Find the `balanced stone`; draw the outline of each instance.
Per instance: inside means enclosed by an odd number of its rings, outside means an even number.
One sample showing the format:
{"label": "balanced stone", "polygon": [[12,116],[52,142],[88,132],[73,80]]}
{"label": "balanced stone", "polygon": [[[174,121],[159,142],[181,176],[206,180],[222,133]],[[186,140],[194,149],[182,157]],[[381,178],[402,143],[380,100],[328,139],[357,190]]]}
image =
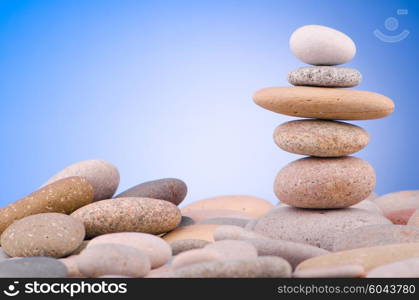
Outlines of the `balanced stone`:
{"label": "balanced stone", "polygon": [[339,120],[366,120],[382,118],[391,114],[394,110],[394,103],[387,97],[373,92],[367,91],[315,87],[294,86],[296,87],[275,87],[262,89],[256,92],[253,96],[255,103],[264,108],[278,113],[297,117]]}
{"label": "balanced stone", "polygon": [[55,182],[46,186],[31,194],[5,207],[0,210],[0,234],[11,224],[16,220],[32,215],[42,213],[56,212],[57,213],[69,214],[81,207],[92,202],[93,198],[93,189],[90,183],[85,178],[79,177],[69,177]]}
{"label": "balanced stone", "polygon": [[197,239],[184,239],[182,240],[176,240],[170,243],[170,244],[172,251],[172,255],[176,255],[183,252],[194,249],[198,249],[202,248],[211,242],[203,240]]}
{"label": "balanced stone", "polygon": [[179,209],[173,204],[167,201],[148,198],[141,198],[130,197],[126,198],[121,198],[98,201],[85,206],[72,213],[72,216],[82,221],[86,229],[86,237],[92,237],[108,233],[125,232],[142,232],[146,233],[159,234],[167,232],[175,228],[181,222],[181,214]]}
{"label": "balanced stone", "polygon": [[350,37],[341,32],[329,27],[318,25],[307,25],[301,27],[294,31],[290,38],[290,48],[293,54],[299,59],[307,64],[318,65],[337,65],[347,63],[355,56],[356,50],[355,44]]}
{"label": "balanced stone", "polygon": [[86,178],[92,185],[94,190],[94,201],[111,198],[118,187],[120,179],[119,173],[116,167],[110,163],[102,160],[85,160],[87,161],[82,161],[69,166],[50,178],[44,185],[46,185],[67,177],[78,176]]}
{"label": "balanced stone", "polygon": [[375,187],[375,172],[371,165],[365,161],[354,157],[328,158],[324,158],[306,157],[290,163],[279,172],[274,183],[274,190],[276,195],[280,201],[293,206],[303,208],[341,208],[353,205],[368,197]]}
{"label": "balanced stone", "polygon": [[405,225],[416,210],[419,209],[419,190],[409,190],[407,191],[402,191],[386,194],[377,198],[373,200],[383,212],[384,216],[391,220],[395,224]]}
{"label": "balanced stone", "polygon": [[25,217],[15,222],[6,229],[1,236],[1,245],[7,254],[14,257],[39,256],[62,257],[71,253],[80,246],[85,236],[85,230],[82,222],[68,215],[56,213],[44,213]]}
{"label": "balanced stone", "polygon": [[293,120],[280,125],[274,130],[274,142],[283,150],[291,153],[322,157],[338,157],[352,154],[361,150],[369,143],[369,135],[365,130],[357,126],[343,122],[322,120]]}
{"label": "balanced stone", "polygon": [[66,266],[63,263],[56,259],[47,257],[27,257],[23,258],[11,259],[0,263],[0,278],[58,278],[65,277],[68,275]]}
{"label": "balanced stone", "polygon": [[354,69],[350,68],[344,68],[329,66],[316,66],[314,67],[302,67],[292,71],[288,73],[288,82],[296,86],[307,86],[330,87],[352,87],[356,86],[361,82],[362,76],[360,72]]}

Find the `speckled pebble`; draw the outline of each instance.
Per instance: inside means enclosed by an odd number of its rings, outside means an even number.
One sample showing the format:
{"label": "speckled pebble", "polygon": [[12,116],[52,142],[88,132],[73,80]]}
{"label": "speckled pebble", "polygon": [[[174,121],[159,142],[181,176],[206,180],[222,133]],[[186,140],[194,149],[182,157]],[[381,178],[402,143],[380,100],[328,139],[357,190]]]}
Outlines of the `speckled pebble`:
{"label": "speckled pebble", "polygon": [[198,249],[202,248],[211,242],[203,240],[197,239],[184,239],[182,240],[176,240],[170,243],[170,245],[172,249],[172,255],[176,255],[185,251],[186,251],[194,249]]}
{"label": "speckled pebble", "polygon": [[245,227],[246,225],[249,221],[248,219],[235,218],[227,217],[219,217],[217,218],[213,218],[205,219],[197,223],[198,224],[211,224],[226,225],[230,225],[242,227]]}
{"label": "speckled pebble", "polygon": [[0,263],[0,278],[59,278],[67,276],[67,269],[65,265],[57,259],[46,257],[24,257],[26,258],[11,259],[4,261]]}
{"label": "speckled pebble", "polygon": [[194,249],[187,251],[181,253],[174,257],[173,261],[172,262],[172,268],[175,269],[188,265],[193,264],[211,261],[223,259],[223,255],[220,253],[212,249],[208,249],[202,248],[204,249]]}
{"label": "speckled pebble", "polygon": [[419,190],[409,190],[407,191],[402,191],[386,194],[376,198],[373,200],[383,212],[384,216],[391,220],[395,224],[405,225],[416,210],[419,209]]}
{"label": "speckled pebble", "polygon": [[256,248],[251,244],[244,241],[236,240],[222,240],[206,245],[203,249],[209,249],[221,254],[223,259],[241,259],[256,258],[258,255]]}
{"label": "speckled pebble", "polygon": [[357,70],[351,68],[347,68],[328,66],[311,66],[309,67],[301,67],[288,73],[288,82],[293,85],[298,86],[307,86],[330,87],[352,87],[356,86],[361,83],[362,77],[361,73]]}
{"label": "speckled pebble", "polygon": [[224,226],[220,226],[214,230],[214,239],[215,241],[226,240],[236,240],[257,239],[269,239],[269,238],[263,235],[257,233],[237,226],[229,225],[222,225]]}
{"label": "speckled pebble", "polygon": [[314,268],[310,269],[300,270],[294,272],[293,275],[294,278],[357,278],[365,276],[365,268],[361,265],[352,264],[350,265],[334,266]]}

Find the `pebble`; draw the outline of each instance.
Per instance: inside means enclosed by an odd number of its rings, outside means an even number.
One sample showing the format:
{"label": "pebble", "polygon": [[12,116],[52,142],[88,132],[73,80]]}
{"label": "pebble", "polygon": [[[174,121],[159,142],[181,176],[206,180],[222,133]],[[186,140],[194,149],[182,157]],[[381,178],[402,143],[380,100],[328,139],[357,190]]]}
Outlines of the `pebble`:
{"label": "pebble", "polygon": [[157,268],[167,263],[172,256],[172,250],[169,244],[161,238],[150,234],[145,233],[129,232],[123,232],[119,233],[106,234],[96,237],[89,242],[87,249],[93,246],[104,244],[117,244],[131,247],[136,249],[142,252],[148,256],[151,264],[151,268]]}
{"label": "pebble", "polygon": [[353,208],[357,208],[365,210],[374,213],[383,215],[381,214],[383,214],[381,210],[372,200],[368,200],[369,198],[366,199],[356,204],[351,206]]}
{"label": "pebble", "polygon": [[116,167],[110,163],[102,160],[85,160],[69,166],[50,178],[44,185],[49,184],[61,179],[74,176],[78,176],[86,178],[91,184],[94,190],[94,201],[108,199],[112,197],[118,187],[120,179],[119,173]]}
{"label": "pebble", "polygon": [[275,181],[274,188],[275,193],[280,201],[292,206],[303,208],[313,208],[322,209],[347,207],[356,204],[369,196],[375,187],[375,172],[371,165],[367,162],[358,158],[353,157],[325,158],[307,157],[292,162],[283,168],[278,174]]}
{"label": "pebble", "polygon": [[4,251],[2,247],[0,247],[0,262],[4,261],[10,258],[10,256]]}
{"label": "pebble", "polygon": [[146,278],[168,278],[173,277],[172,269],[171,264],[166,264],[156,269],[152,269],[145,277]]}
{"label": "pebble", "polygon": [[357,70],[350,68],[345,68],[329,66],[311,66],[309,67],[301,67],[288,73],[288,82],[293,85],[298,86],[306,86],[329,87],[337,87],[341,88],[346,87],[353,87],[359,85],[362,79],[361,73]]}
{"label": "pebble", "polygon": [[411,190],[407,191],[402,191],[386,194],[374,199],[374,203],[380,208],[385,216],[395,224],[405,225],[416,210],[419,209],[419,190]]}
{"label": "pebble", "polygon": [[73,255],[68,257],[59,259],[59,261],[63,263],[66,267],[68,272],[67,277],[74,278],[84,278],[85,276],[79,271],[77,263],[77,258],[80,256],[76,255]]}
{"label": "pebble", "polygon": [[299,28],[292,33],[289,41],[291,52],[300,60],[308,64],[315,65],[337,65],[347,63],[355,56],[356,50],[355,44],[349,36],[339,31],[329,27],[318,25],[307,25]]}
{"label": "pebble", "polygon": [[291,267],[287,261],[281,258],[265,256],[266,257],[261,257],[248,259],[226,260],[220,260],[188,265],[174,270],[174,277],[187,278],[269,278],[267,277],[275,278],[291,277]]}
{"label": "pebble", "polygon": [[57,259],[46,257],[26,257],[24,258],[10,259],[0,263],[0,278],[61,278],[67,276],[67,269],[65,265]]}
{"label": "pebble", "polygon": [[196,223],[192,218],[186,216],[182,216],[181,219],[181,221],[178,226],[179,227],[193,225]]}
{"label": "pebble", "polygon": [[329,251],[320,248],[305,244],[288,241],[281,240],[263,239],[249,239],[244,241],[245,242],[253,245],[257,250],[258,256],[276,256],[281,257],[288,261],[294,269],[300,262],[301,262],[307,259],[329,253]]}
{"label": "pebble", "polygon": [[418,226],[419,226],[419,210],[416,210],[408,220],[407,225]]}
{"label": "pebble", "polygon": [[183,211],[182,210],[182,214],[186,217],[187,217],[191,218],[194,222],[199,222],[208,219],[224,217],[232,218],[251,219],[255,218],[255,217],[248,213],[235,210],[219,209],[203,209],[205,210],[197,209],[193,209],[195,210]]}
{"label": "pebble", "polygon": [[307,119],[309,120],[295,120],[284,123],[278,126],[274,132],[274,140],[278,147],[285,151],[297,154],[321,157],[338,157],[352,154],[361,150],[369,143],[369,135],[365,130],[357,126],[343,122],[323,120]]}
{"label": "pebble", "polygon": [[383,265],[373,269],[368,273],[367,277],[370,278],[419,278],[419,257],[414,257],[412,258],[406,259]]}
{"label": "pebble", "polygon": [[202,248],[211,242],[209,242],[209,241],[197,239],[183,239],[181,240],[176,240],[170,243],[170,244],[172,251],[172,255],[177,255],[180,253],[194,249],[198,249]]}
{"label": "pebble", "polygon": [[80,254],[87,246],[90,241],[91,240],[84,240],[80,245],[79,247],[74,250],[71,254],[73,256]]}
{"label": "pebble", "polygon": [[192,225],[185,227],[180,227],[164,235],[163,238],[166,242],[171,243],[178,240],[193,239],[198,239],[207,241],[214,242],[213,233],[215,229],[221,225],[209,224],[202,224],[200,225]]}
{"label": "pebble", "polygon": [[363,266],[367,272],[376,267],[397,261],[413,257],[419,256],[419,243],[405,243],[403,244],[396,244],[372,247],[355,249],[332,253],[308,259],[297,266],[297,270],[301,270],[314,268],[338,266],[354,264]]}
{"label": "pebble", "polygon": [[108,233],[125,232],[139,232],[155,234],[159,234],[167,232],[177,227],[181,220],[181,214],[179,209],[173,204],[167,201],[148,198],[139,198],[130,197],[126,198],[121,198],[98,201],[85,206],[70,214],[83,222],[86,229],[86,237],[92,237]]}
{"label": "pebble", "polygon": [[115,274],[133,277],[144,277],[150,270],[150,262],[147,255],[137,249],[123,245],[113,244],[101,244],[88,247],[83,251],[77,259],[77,264],[78,268],[82,274],[88,277],[96,277]]}
{"label": "pebble", "polygon": [[239,259],[256,258],[258,255],[257,249],[251,244],[244,241],[236,240],[223,240],[208,244],[203,249],[209,249],[221,254],[223,259]]}
{"label": "pebble", "polygon": [[203,248],[205,249],[194,249],[184,252],[181,253],[174,257],[173,261],[172,262],[172,268],[174,269],[188,265],[210,261],[219,260],[223,258],[223,255],[220,253],[211,249],[207,249]]}
{"label": "pebble", "polygon": [[293,278],[355,278],[364,277],[365,273],[365,268],[361,265],[352,264],[350,265],[333,266],[327,267],[322,267],[309,269],[299,270],[293,273]]}
{"label": "pebble", "polygon": [[14,222],[1,234],[1,244],[4,250],[9,256],[16,257],[39,256],[57,257],[62,257],[71,253],[80,246],[85,236],[85,230],[83,225],[80,221],[65,214],[53,213],[44,213],[26,217]]}
{"label": "pebble", "polygon": [[237,240],[258,239],[269,239],[269,238],[263,235],[257,233],[237,226],[229,225],[223,225],[215,229],[213,235],[214,235],[214,239],[215,241],[226,240]]}
{"label": "pebble", "polygon": [[221,217],[217,218],[212,218],[203,220],[197,223],[200,224],[209,224],[228,225],[232,225],[241,227],[245,227],[246,225],[249,221],[248,219],[235,218],[227,217]]}
{"label": "pebble", "polygon": [[69,214],[79,208],[92,202],[93,198],[93,188],[87,180],[81,177],[71,177],[69,178],[63,179],[46,186],[31,194],[15,202],[8,205],[0,210],[0,234],[10,225],[15,221],[34,214],[47,213],[54,212],[58,213]]}
{"label": "pebble", "polygon": [[391,99],[383,95],[368,91],[341,89],[315,87],[296,86],[292,87],[279,87],[265,88],[257,91],[253,96],[255,103],[268,110],[278,113],[291,116],[306,118],[313,118],[337,120],[366,120],[382,118],[391,114],[394,110],[394,104]]}
{"label": "pebble", "polygon": [[223,196],[204,199],[197,201],[186,206],[182,208],[182,215],[187,215],[184,213],[194,210],[233,210],[247,213],[255,217],[259,217],[265,215],[269,210],[273,208],[273,205],[269,202],[263,199],[251,196],[241,195],[230,195],[226,196]]}
{"label": "pebble", "polygon": [[114,197],[116,198],[127,197],[134,197],[151,198],[169,201],[170,202],[178,206],[185,198],[187,193],[187,186],[182,180],[174,178],[166,178],[142,183],[131,188]]}
{"label": "pebble", "polygon": [[386,218],[380,215],[371,213],[364,210],[353,208],[348,208],[336,210],[314,210],[300,209],[292,207],[278,207],[266,216],[259,219],[253,229],[254,232],[264,235],[270,238],[290,241],[307,244],[331,251],[333,250],[333,246],[335,239],[346,232],[361,226],[380,224],[392,224]]}
{"label": "pebble", "polygon": [[363,226],[344,233],[335,240],[333,247],[333,251],[340,251],[361,248],[392,244],[409,243],[419,243],[419,227],[414,226],[398,225],[389,224],[391,225],[375,225]]}

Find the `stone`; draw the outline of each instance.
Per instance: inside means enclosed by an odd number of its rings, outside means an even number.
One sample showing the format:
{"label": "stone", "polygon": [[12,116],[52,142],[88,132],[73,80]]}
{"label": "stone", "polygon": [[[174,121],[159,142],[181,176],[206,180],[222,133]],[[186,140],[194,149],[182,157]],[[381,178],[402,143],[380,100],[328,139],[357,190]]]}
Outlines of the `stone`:
{"label": "stone", "polygon": [[84,240],[80,245],[79,247],[74,250],[71,254],[73,256],[80,254],[87,246],[90,241],[91,240]]}
{"label": "stone", "polygon": [[152,269],[145,277],[146,278],[168,278],[173,277],[171,264],[166,264],[156,269]]}
{"label": "stone", "polygon": [[10,258],[10,256],[4,251],[2,247],[0,247],[0,262],[1,262]]}
{"label": "stone", "polygon": [[301,262],[307,259],[329,253],[329,251],[313,246],[305,244],[282,240],[262,239],[248,239],[243,241],[252,245],[256,248],[259,256],[276,256],[281,257],[288,261],[294,269],[300,262]]}
{"label": "stone", "polygon": [[[194,210],[233,210],[247,213],[255,217],[259,217],[265,215],[269,210],[273,208],[273,205],[269,202],[263,199],[251,196],[241,195],[229,195],[225,196],[222,196],[204,199],[197,201],[186,206],[181,209],[183,215],[187,215],[184,213]],[[225,216],[227,215],[219,215],[219,217]]]}
{"label": "stone", "polygon": [[419,207],[419,190],[410,190],[406,191],[402,191],[386,194],[374,199],[374,203],[382,210],[384,216],[391,220],[395,224],[406,225],[408,221],[413,214]]}
{"label": "stone", "polygon": [[221,217],[217,218],[212,218],[203,220],[197,223],[200,224],[209,224],[228,225],[232,225],[241,227],[245,227],[249,220],[247,219],[236,218],[224,217]]}
{"label": "stone", "polygon": [[265,88],[258,91],[253,95],[254,102],[258,105],[268,110],[278,113],[291,116],[306,118],[312,118],[338,120],[366,120],[383,118],[391,114],[394,110],[394,103],[390,98],[373,92],[368,91],[341,89],[299,86],[292,87],[279,87]]}
{"label": "stone", "polygon": [[377,246],[392,244],[409,243],[419,243],[419,227],[414,226],[398,225],[389,224],[391,225],[373,225],[358,227],[343,234],[336,238],[333,247],[333,251],[339,251]]}
{"label": "stone", "polygon": [[347,68],[328,66],[311,66],[309,67],[301,67],[288,73],[288,82],[293,85],[298,86],[306,86],[329,87],[337,87],[341,88],[346,87],[353,87],[359,85],[362,79],[361,73],[357,70],[351,68]]}
{"label": "stone", "polygon": [[133,277],[144,277],[150,270],[150,262],[148,256],[139,250],[129,246],[114,244],[102,244],[91,246],[82,251],[77,260],[77,264],[78,268],[82,274],[88,277],[96,277],[115,274]]}
{"label": "stone", "polygon": [[0,263],[0,278],[61,278],[67,276],[67,269],[65,265],[57,259],[46,257],[26,257],[24,258],[10,259]]}
{"label": "stone", "polygon": [[300,209],[292,207],[278,207],[271,211],[267,216],[260,218],[254,227],[253,231],[270,238],[290,241],[307,244],[331,251],[333,250],[334,241],[341,235],[351,230],[362,226],[378,224],[391,224],[391,222],[381,215],[371,213],[364,210],[353,208],[348,208],[336,210],[314,210]]}
{"label": "stone", "polygon": [[214,242],[213,233],[215,229],[221,225],[209,224],[203,224],[201,225],[192,225],[184,227],[180,227],[164,235],[163,238],[166,242],[171,243],[178,240],[193,239],[198,239],[207,241]]}
{"label": "stone", "polygon": [[365,210],[374,213],[383,215],[381,214],[383,214],[381,210],[372,200],[367,200],[370,198],[366,198],[366,199],[361,201],[356,204],[351,206],[353,208],[357,208]]}
{"label": "stone", "polygon": [[226,217],[231,218],[236,218],[247,219],[249,220],[255,218],[255,217],[248,213],[235,210],[225,209],[203,209],[205,210],[197,209],[192,209],[194,210],[182,211],[182,214],[186,217],[190,218],[195,222],[200,222],[207,219]]}
{"label": "stone", "polygon": [[181,221],[178,226],[179,227],[193,225],[195,224],[195,221],[191,218],[186,216],[182,216],[181,219]]}
{"label": "stone", "polygon": [[373,201],[375,199],[379,197],[379,195],[377,193],[373,192],[364,200],[369,200]]}
{"label": "stone", "polygon": [[151,268],[157,268],[167,263],[172,256],[172,250],[169,244],[161,238],[150,234],[145,233],[129,232],[121,232],[117,233],[107,234],[96,237],[89,242],[87,249],[93,246],[104,244],[117,244],[131,247],[136,249],[142,252],[148,256],[151,264]]}
{"label": "stone", "polygon": [[1,234],[1,244],[5,252],[10,256],[15,257],[42,256],[55,257],[57,258],[65,256],[71,253],[79,247],[85,236],[85,230],[82,222],[68,215],[56,213],[44,213],[26,217],[14,222]]}
{"label": "stone", "polygon": [[213,235],[214,235],[214,239],[215,241],[226,240],[237,240],[258,239],[269,239],[268,237],[240,227],[231,225],[223,225],[215,229]]}
{"label": "stone", "polygon": [[408,220],[407,225],[418,226],[419,226],[419,210],[416,210]]}
{"label": "stone", "polygon": [[172,255],[176,255],[183,252],[194,249],[199,249],[204,247],[205,246],[211,242],[203,240],[197,239],[183,239],[181,240],[176,240],[170,243],[170,244],[172,251]]}
{"label": "stone", "polygon": [[27,196],[15,202],[8,205],[0,210],[0,234],[10,225],[15,221],[31,215],[43,213],[50,213],[54,212],[58,213],[69,214],[81,207],[92,202],[93,198],[93,188],[87,180],[81,177],[70,177],[55,182],[42,188]]}
{"label": "stone", "polygon": [[376,179],[375,172],[371,165],[367,162],[358,158],[353,157],[325,158],[307,157],[292,162],[283,168],[278,174],[275,180],[274,187],[274,192],[280,201],[289,205],[302,208],[314,208],[318,209],[341,208],[347,207],[355,204],[367,198],[375,187]]}
{"label": "stone", "polygon": [[369,135],[365,130],[357,126],[343,122],[324,120],[307,119],[305,120],[293,120],[280,125],[274,130],[274,140],[278,147],[285,151],[297,154],[321,157],[337,157],[349,155],[362,150],[369,142]]}
{"label": "stone", "polygon": [[419,278],[419,257],[414,257],[410,258],[379,266],[369,271],[366,277],[371,278]]}
{"label": "stone", "polygon": [[418,256],[419,256],[419,243],[405,243],[401,244],[395,244],[363,248],[360,248],[332,253],[312,258],[302,262],[295,269],[300,270],[325,267],[334,267],[353,264],[362,265],[367,272],[379,266],[391,263],[397,261]]}
{"label": "stone", "polygon": [[93,187],[94,193],[94,201],[108,199],[112,197],[118,187],[120,179],[119,173],[116,167],[110,163],[102,160],[86,160],[70,165],[49,179],[44,185],[44,186],[52,183],[58,180],[69,177],[78,176],[86,178],[90,182]]}
{"label": "stone", "polygon": [[59,259],[59,261],[63,263],[66,267],[68,272],[67,277],[74,278],[84,278],[85,276],[79,271],[77,263],[77,258],[80,256],[76,255],[73,255],[68,257]]}
{"label": "stone", "polygon": [[291,52],[300,60],[308,64],[315,65],[337,65],[347,63],[355,56],[356,50],[355,44],[349,36],[339,31],[329,27],[318,25],[306,25],[299,28],[292,33],[289,41]]}
{"label": "stone", "polygon": [[203,248],[204,249],[194,249],[187,251],[181,253],[174,257],[173,261],[172,262],[172,268],[175,269],[188,265],[210,261],[219,260],[223,258],[223,255],[220,253],[211,249],[207,249]]}
{"label": "stone", "polygon": [[299,270],[293,273],[293,278],[355,278],[364,277],[365,273],[365,269],[362,265],[358,265],[353,264],[353,265],[332,266],[326,267],[322,267],[309,269]]}
{"label": "stone", "polygon": [[264,256],[266,257],[261,257],[248,259],[226,260],[220,260],[188,265],[174,270],[174,277],[187,278],[268,278],[282,278],[291,276],[291,267],[287,261],[278,257]]}
{"label": "stone", "polygon": [[167,201],[148,198],[141,198],[130,197],[126,198],[121,198],[98,201],[80,208],[70,215],[82,221],[86,229],[86,237],[92,237],[108,233],[125,232],[139,232],[155,234],[159,234],[167,232],[177,227],[181,220],[181,214],[179,209],[173,204]]}
{"label": "stone", "polygon": [[206,249],[212,250],[220,254],[223,259],[242,259],[255,258],[258,256],[258,252],[255,247],[251,244],[244,241],[236,240],[223,240],[208,244],[203,248]]}
{"label": "stone", "polygon": [[142,183],[131,188],[114,197],[116,198],[133,197],[151,198],[163,200],[168,201],[178,206],[185,198],[187,193],[187,186],[182,180],[174,178],[166,178]]}

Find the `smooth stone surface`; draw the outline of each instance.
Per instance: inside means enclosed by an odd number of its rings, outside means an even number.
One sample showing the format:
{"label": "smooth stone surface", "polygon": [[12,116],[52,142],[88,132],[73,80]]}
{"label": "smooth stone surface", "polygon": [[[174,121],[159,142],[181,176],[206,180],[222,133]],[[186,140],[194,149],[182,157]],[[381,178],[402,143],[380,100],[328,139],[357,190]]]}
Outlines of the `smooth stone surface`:
{"label": "smooth stone surface", "polygon": [[117,244],[131,247],[136,249],[142,252],[148,256],[153,269],[161,266],[168,262],[172,255],[172,250],[169,244],[161,238],[150,234],[133,232],[123,232],[117,233],[107,234],[96,237],[89,242],[87,249],[93,246],[104,244]]}
{"label": "smooth stone surface", "polygon": [[187,186],[182,180],[174,178],[164,178],[166,179],[161,179],[142,183],[131,188],[114,197],[116,198],[127,197],[138,197],[159,199],[168,201],[178,206],[185,198],[187,193]]}
{"label": "smooth stone surface", "polygon": [[370,278],[419,278],[419,257],[414,257],[412,258],[406,259],[383,265],[373,269],[368,273],[367,277]]}
{"label": "smooth stone surface", "polygon": [[86,237],[92,237],[108,233],[125,232],[139,232],[155,234],[159,234],[167,232],[177,227],[181,220],[181,214],[179,209],[173,204],[167,201],[148,198],[121,198],[98,201],[85,206],[72,213],[72,216],[82,221],[86,229]]}
{"label": "smooth stone surface", "polygon": [[355,278],[362,277],[366,274],[363,265],[353,265],[349,265],[335,266],[315,268],[311,269],[299,270],[293,273],[293,278]]}
{"label": "smooth stone surface", "polygon": [[266,216],[260,219],[254,226],[253,231],[271,238],[290,241],[307,244],[331,251],[333,250],[334,241],[341,235],[351,230],[362,226],[378,224],[391,224],[391,222],[381,215],[371,213],[364,210],[353,208],[348,208],[336,210],[314,210],[300,209],[292,207],[278,207],[273,210]]}
{"label": "smooth stone surface", "polygon": [[4,251],[2,247],[0,247],[0,262],[1,262],[10,258],[10,256]]}
{"label": "smooth stone surface", "polygon": [[0,278],[59,278],[67,276],[67,269],[65,265],[57,259],[46,257],[24,257],[26,258],[11,259],[4,261],[0,263]]}
{"label": "smooth stone surface", "polygon": [[204,249],[195,249],[184,252],[181,253],[174,257],[172,264],[173,269],[177,269],[177,268],[192,264],[223,259],[223,255],[220,253],[211,249],[207,249],[203,248]]}
{"label": "smooth stone surface", "polygon": [[217,218],[212,218],[203,220],[197,223],[200,224],[211,224],[226,225],[230,225],[242,227],[245,227],[246,225],[249,221],[248,219],[235,218],[225,217],[221,217]]}
{"label": "smooth stone surface", "polygon": [[59,259],[59,261],[63,263],[66,267],[68,272],[67,277],[74,278],[82,278],[86,277],[79,271],[77,263],[78,255],[73,255],[68,257]]}
{"label": "smooth stone surface", "polygon": [[349,62],[356,55],[356,48],[355,44],[350,37],[343,33],[332,28],[320,25],[306,25],[299,28],[292,33],[289,42],[291,51],[300,61],[313,65],[337,65]]}
{"label": "smooth stone surface", "polygon": [[163,238],[166,242],[171,243],[178,240],[193,239],[198,239],[207,241],[212,242],[214,241],[213,234],[214,230],[221,225],[205,224],[200,225],[193,225],[185,227],[180,227],[164,235]]}
{"label": "smooth stone surface", "polygon": [[269,278],[267,277],[275,278],[291,277],[291,267],[287,261],[281,258],[265,256],[266,257],[261,257],[249,259],[225,260],[215,261],[193,264],[179,268],[174,271],[174,277],[187,278]]}
{"label": "smooth stone surface", "polygon": [[349,155],[362,150],[369,142],[369,134],[363,129],[354,125],[342,122],[335,121],[308,119],[310,120],[295,120],[284,123],[278,126],[274,132],[274,140],[278,147],[285,151],[292,153],[306,155],[321,157],[337,157]]}
{"label": "smooth stone surface", "polygon": [[222,240],[206,245],[203,249],[209,249],[221,254],[223,259],[246,259],[255,258],[258,256],[258,252],[256,248],[251,244],[244,241],[236,240]]}
{"label": "smooth stone surface", "polygon": [[263,199],[251,196],[241,195],[225,195],[227,196],[222,196],[204,199],[194,202],[186,206],[181,209],[183,215],[188,215],[185,213],[194,210],[233,210],[247,213],[255,217],[259,217],[265,215],[273,206],[271,203]]}
{"label": "smooth stone surface", "polygon": [[416,210],[408,220],[407,225],[418,226],[419,226],[419,210]]}
{"label": "smooth stone surface", "polygon": [[65,256],[71,253],[79,247],[85,236],[85,230],[83,224],[78,220],[65,214],[53,213],[45,213],[26,217],[15,222],[8,227],[1,235],[1,244],[5,252],[9,255],[13,257],[40,256],[56,257],[56,258]]}
{"label": "smooth stone surface", "polygon": [[395,224],[405,225],[416,210],[419,209],[419,190],[410,190],[406,191],[402,191],[386,194],[374,199],[374,203],[380,208],[385,216]]}
{"label": "smooth stone surface", "polygon": [[71,177],[69,178],[63,179],[46,186],[23,198],[0,209],[0,234],[11,224],[15,221],[31,215],[43,213],[50,213],[54,212],[58,213],[69,214],[81,207],[92,202],[93,198],[93,189],[89,182],[85,178],[79,177]]}
{"label": "smooth stone surface", "polygon": [[405,259],[419,256],[419,243],[406,243],[402,244],[396,244],[372,247],[355,249],[332,253],[325,255],[312,258],[303,262],[297,266],[297,270],[301,270],[315,268],[337,266],[347,265],[351,264],[362,265],[367,272],[376,267],[386,264]]}
{"label": "smooth stone surface", "polygon": [[301,67],[288,73],[288,82],[293,85],[298,86],[307,86],[330,87],[353,87],[359,85],[362,79],[361,73],[357,70],[351,68],[347,68],[328,66],[313,66],[309,67]]}
{"label": "smooth stone surface", "polygon": [[269,238],[263,235],[257,233],[237,226],[229,225],[222,225],[224,226],[220,226],[214,230],[214,239],[215,241],[226,240],[237,240],[258,239],[269,239]]}
{"label": "smooth stone surface", "polygon": [[379,207],[371,200],[368,200],[369,198],[366,199],[361,201],[356,204],[351,206],[353,208],[357,208],[362,209],[368,211],[372,213],[380,214],[382,215],[383,213]]}
{"label": "smooth stone surface", "polygon": [[194,249],[199,249],[204,247],[205,246],[211,242],[203,240],[197,239],[184,239],[182,240],[176,240],[170,243],[170,244],[172,251],[172,255],[176,255],[180,253]]}
{"label": "smooth stone surface", "polygon": [[371,165],[365,161],[355,157],[325,158],[307,157],[292,162],[280,170],[275,180],[274,187],[274,192],[280,201],[289,205],[302,208],[344,208],[355,204],[363,200],[369,196],[375,187],[375,172]]}
{"label": "smooth stone surface", "polygon": [[383,118],[391,114],[394,110],[394,102],[389,98],[380,94],[368,91],[314,87],[307,87],[300,86],[296,87],[277,87],[265,88],[258,91],[253,95],[254,102],[265,109],[278,113],[291,116],[306,118],[312,118],[338,120],[366,120]]}
{"label": "smooth stone surface", "polygon": [[173,277],[171,264],[166,264],[156,269],[152,269],[145,277],[146,278],[168,278]]}
{"label": "smooth stone surface", "polygon": [[119,173],[116,167],[110,163],[102,160],[86,160],[70,165],[49,179],[44,185],[49,184],[61,179],[74,176],[78,176],[86,178],[91,184],[94,190],[94,201],[111,198],[118,187],[120,179]]}
{"label": "smooth stone surface", "polygon": [[87,246],[90,241],[91,240],[85,240],[70,254],[73,256],[80,254]]}
{"label": "smooth stone surface", "polygon": [[333,251],[340,251],[361,248],[392,244],[409,243],[419,243],[419,227],[402,225],[394,225],[375,225],[363,226],[344,233],[335,240],[333,247]]}
{"label": "smooth stone surface", "polygon": [[255,217],[248,213],[235,210],[225,209],[203,209],[205,210],[197,209],[193,209],[195,210],[182,211],[182,214],[187,217],[191,218],[193,221],[197,223],[207,219],[226,217],[233,218],[249,219],[248,220],[255,218]]}
{"label": "smooth stone surface", "polygon": [[178,226],[179,227],[193,225],[196,223],[192,218],[186,216],[182,216],[181,219],[181,221]]}
{"label": "smooth stone surface", "polygon": [[243,241],[252,245],[256,248],[259,256],[276,256],[281,257],[288,261],[294,269],[300,262],[301,262],[307,259],[329,253],[329,251],[320,248],[305,244],[288,241],[281,240],[263,239],[249,239]]}

